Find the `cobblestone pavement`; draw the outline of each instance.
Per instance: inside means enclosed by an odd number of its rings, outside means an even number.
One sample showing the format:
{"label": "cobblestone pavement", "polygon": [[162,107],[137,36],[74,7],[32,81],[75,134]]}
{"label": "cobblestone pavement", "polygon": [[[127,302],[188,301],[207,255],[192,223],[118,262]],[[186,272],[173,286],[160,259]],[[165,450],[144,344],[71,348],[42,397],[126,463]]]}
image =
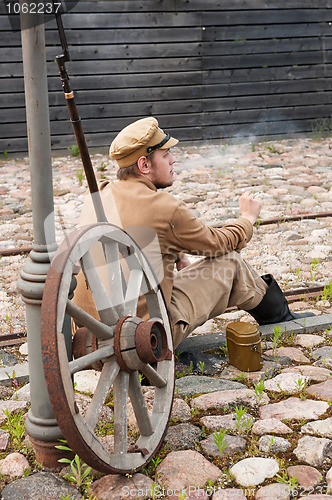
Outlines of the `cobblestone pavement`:
{"label": "cobblestone pavement", "polygon": [[[238,215],[238,199],[242,192],[248,189],[261,198],[263,205],[261,215],[261,220],[288,215],[297,215],[332,211],[332,157],[331,140],[312,141],[307,139],[251,144],[217,146],[213,145],[173,148],[178,160],[174,185],[169,189],[173,194],[186,202],[189,208],[207,224],[215,224]],[[259,227],[250,243],[241,254],[262,274],[269,272],[273,274],[285,290],[318,284],[325,284],[332,275],[331,231],[332,217],[283,223]],[[33,236],[29,171],[27,158],[0,162],[0,214],[2,222],[0,229],[0,249],[31,245]],[[54,208],[58,243],[77,225],[86,187],[80,159],[70,156],[53,158]],[[20,255],[0,258],[0,319],[2,332],[12,329],[20,332],[24,324],[24,314],[20,298],[16,292],[17,276],[27,257]],[[107,156],[96,154],[92,159],[98,178],[115,180],[115,165]]]}
{"label": "cobblestone pavement", "polygon": [[[262,372],[244,374],[227,364],[221,364],[215,376],[209,375],[201,363],[199,371],[177,379],[177,389],[182,396],[175,398],[173,417],[160,460],[139,475],[121,480],[116,476],[105,476],[92,483],[91,493],[101,498],[123,498],[124,488],[136,481],[147,490],[151,480],[159,484],[165,498],[178,498],[186,489],[186,498],[288,499],[292,496],[299,498],[329,499],[331,480],[332,431],[330,403],[332,396],[331,370],[332,340],[331,327],[321,330],[296,334],[290,330],[280,343],[276,339],[263,342],[265,357]],[[213,145],[173,148],[178,160],[175,183],[170,191],[185,202],[206,224],[215,224],[238,215],[238,198],[245,189],[255,192],[263,201],[261,219],[321,212],[332,212],[332,142],[326,139],[317,142],[307,139],[250,144],[217,146]],[[332,217],[259,226],[242,255],[260,272],[274,274],[284,290],[329,283],[332,277]],[[0,208],[1,220],[0,249],[32,245],[32,222],[28,162],[25,158],[0,162]],[[77,225],[86,187],[79,159],[71,157],[53,158],[54,200],[58,243]],[[1,334],[21,331],[25,328],[24,309],[16,288],[17,277],[28,256],[20,256],[1,257],[0,306]],[[317,315],[332,314],[332,298],[327,292],[320,299],[293,302],[290,307],[294,310],[312,310]],[[250,316],[240,311],[231,311],[197,329],[196,335],[218,331],[231,320],[253,321]],[[115,167],[105,155],[93,155],[93,162],[99,178],[115,179]],[[222,387],[211,392],[197,387],[203,377],[218,380]],[[213,433],[226,430],[225,447],[222,453],[216,444]],[[9,461],[14,445],[8,445],[3,454]],[[246,415],[240,419],[234,406],[245,408]],[[0,474],[5,475],[10,486],[15,484],[3,470],[0,460]],[[261,377],[266,379],[263,393],[257,386]],[[147,493],[136,498],[149,498]],[[179,489],[179,496],[170,495]],[[2,398],[5,404],[8,394]]]}

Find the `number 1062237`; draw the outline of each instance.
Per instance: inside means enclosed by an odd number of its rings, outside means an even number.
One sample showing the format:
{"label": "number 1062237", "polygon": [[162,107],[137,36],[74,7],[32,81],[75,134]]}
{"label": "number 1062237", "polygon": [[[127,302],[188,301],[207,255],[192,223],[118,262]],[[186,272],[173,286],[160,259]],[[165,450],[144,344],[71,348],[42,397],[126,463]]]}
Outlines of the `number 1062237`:
{"label": "number 1062237", "polygon": [[56,3],[50,2],[26,2],[22,3],[15,1],[17,2],[10,2],[6,3],[7,13],[10,14],[19,14],[21,13],[26,14],[30,13],[31,14],[48,14],[57,13],[61,6],[61,2]]}

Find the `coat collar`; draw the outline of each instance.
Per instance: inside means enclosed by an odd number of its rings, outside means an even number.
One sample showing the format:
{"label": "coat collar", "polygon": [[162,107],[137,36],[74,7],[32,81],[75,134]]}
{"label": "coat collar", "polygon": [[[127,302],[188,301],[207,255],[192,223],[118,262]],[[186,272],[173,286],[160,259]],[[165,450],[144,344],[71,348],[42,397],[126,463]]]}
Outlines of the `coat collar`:
{"label": "coat collar", "polygon": [[144,176],[140,175],[141,176],[136,176],[130,177],[126,180],[119,182],[136,182],[144,184],[150,189],[154,191],[157,191],[157,189],[155,185],[148,179]]}

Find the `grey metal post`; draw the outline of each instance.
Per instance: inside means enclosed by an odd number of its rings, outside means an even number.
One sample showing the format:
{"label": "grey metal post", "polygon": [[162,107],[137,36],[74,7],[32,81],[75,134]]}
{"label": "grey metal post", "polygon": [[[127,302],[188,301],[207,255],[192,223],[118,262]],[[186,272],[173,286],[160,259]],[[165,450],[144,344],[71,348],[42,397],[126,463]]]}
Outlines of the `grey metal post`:
{"label": "grey metal post", "polygon": [[[49,116],[45,46],[45,40],[43,18],[42,14],[21,13],[21,27],[28,138],[34,238],[33,249],[29,256],[29,260],[21,272],[18,282],[18,288],[26,305],[26,310],[28,345],[31,406],[26,423],[26,430],[30,437],[35,449],[37,461],[42,462],[49,467],[56,467],[59,453],[54,447],[55,442],[62,437],[50,403],[44,376],[42,361],[40,335],[41,337],[40,325],[41,301],[45,282],[51,259],[56,249],[52,178]],[[21,0],[21,3],[30,4],[32,0]]]}

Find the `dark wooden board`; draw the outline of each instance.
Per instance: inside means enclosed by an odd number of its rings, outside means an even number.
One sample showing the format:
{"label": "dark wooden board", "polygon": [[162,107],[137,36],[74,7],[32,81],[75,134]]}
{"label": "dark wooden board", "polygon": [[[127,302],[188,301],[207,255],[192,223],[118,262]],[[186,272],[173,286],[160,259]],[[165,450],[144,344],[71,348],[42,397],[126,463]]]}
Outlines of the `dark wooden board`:
{"label": "dark wooden board", "polygon": [[308,52],[296,52],[285,54],[252,54],[240,56],[223,56],[205,57],[202,61],[202,68],[203,70],[247,68],[264,68],[280,66],[287,67],[292,67],[304,65],[324,64],[328,64],[332,63],[332,51],[312,51]]}
{"label": "dark wooden board", "polygon": [[329,22],[315,23],[283,24],[248,26],[237,26],[207,27],[202,32],[203,41],[221,41],[226,40],[233,41],[237,41],[253,39],[258,40],[270,40],[276,38],[289,38],[290,34],[295,38],[329,36],[331,36],[331,25],[329,25]]}
{"label": "dark wooden board", "polygon": [[[300,70],[305,67],[314,67],[322,65],[328,68],[332,62],[332,51],[316,52],[300,52],[288,54],[286,58],[285,54],[271,54],[238,56],[208,57],[203,58],[197,57],[171,58],[139,59],[104,61],[71,61],[68,65],[68,71],[70,75],[80,76],[88,74],[95,75],[96,83],[99,75],[115,75],[162,72],[166,73],[186,71],[211,71],[215,70],[219,72],[232,70],[249,71],[271,70],[275,72],[281,67],[288,72]],[[3,77],[23,77],[23,64],[15,62],[0,63],[0,72]],[[52,61],[47,63],[48,75],[54,76],[58,75],[57,66]]]}
{"label": "dark wooden board", "polygon": [[[66,29],[66,36],[69,47],[76,45],[92,45],[96,44],[105,45],[109,44],[146,43],[183,42],[193,42],[202,40],[202,31],[201,27],[193,28],[182,27],[177,29],[171,28],[151,28],[141,27],[134,29],[127,30],[123,29],[76,30]],[[20,32],[3,31],[1,34],[1,45],[6,46],[12,46],[21,47]],[[59,35],[55,28],[51,29],[46,26],[45,36],[46,44],[60,48]]]}
{"label": "dark wooden board", "polygon": [[[317,92],[278,94],[238,97],[228,98],[223,97],[222,95],[213,99],[203,99],[203,106],[204,112],[214,112],[220,110],[229,110],[233,111],[240,110],[252,110],[264,108],[267,109],[271,108],[295,106],[304,106],[321,104],[324,105],[329,101],[332,103],[332,89],[327,92]],[[332,104],[331,105],[331,112],[332,110]]]}
{"label": "dark wooden board", "polygon": [[299,119],[309,119],[325,118],[330,116],[329,110],[323,105],[319,105],[315,106],[305,106],[277,108],[246,110],[219,111],[215,112],[203,113],[202,120],[203,126],[206,126],[220,124],[243,123],[252,123],[294,120]]}
{"label": "dark wooden board", "polygon": [[272,94],[287,94],[291,95],[295,93],[299,94],[311,92],[327,91],[331,91],[332,85],[332,81],[327,78],[308,78],[304,79],[282,80],[256,82],[232,83],[229,84],[225,83],[206,85],[202,87],[203,98],[225,96],[223,97],[231,96],[235,97],[242,96],[250,97],[251,96],[262,96]]}
{"label": "dark wooden board", "polygon": [[313,121],[310,119],[294,119],[292,120],[283,120],[271,122],[261,122],[237,124],[232,124],[221,126],[205,126],[203,129],[203,140],[217,140],[228,139],[236,137],[238,141],[247,138],[248,142],[254,142],[273,135],[278,137],[280,141],[285,135],[294,134],[301,134],[302,136],[306,133],[307,135],[312,133],[312,129]]}
{"label": "dark wooden board", "polygon": [[[210,12],[205,10],[194,12],[177,12],[161,11],[157,12],[147,11],[142,12],[118,13],[92,12],[87,15],[86,13],[77,13],[69,12],[63,16],[63,21],[65,28],[76,29],[103,29],[122,28],[126,29],[137,28],[143,26],[158,27],[183,27],[212,26],[267,25],[283,24],[331,22],[331,13],[329,9],[313,9],[278,9],[272,10],[220,11]],[[0,15],[0,31],[6,31],[11,29],[10,19],[5,15]],[[47,23],[47,27],[55,28],[55,21],[53,20]]]}
{"label": "dark wooden board", "polygon": [[[83,100],[83,96],[78,95],[76,101],[81,117],[85,119],[100,117],[127,116],[130,109],[136,110],[137,114],[157,114],[167,107],[185,113],[199,112],[203,105],[204,111],[251,109],[318,104],[332,102],[332,93],[331,86],[326,87],[326,80],[320,82],[325,85],[319,92],[319,82],[313,80],[304,91],[303,84],[307,81],[299,81],[302,85],[298,88],[289,88],[289,84],[283,86],[285,93],[281,93],[281,84],[286,82],[278,82],[273,86],[268,87],[265,81],[261,91],[256,90],[256,95],[246,95],[234,95],[230,97],[231,91],[235,92],[233,86],[212,86],[209,95],[202,98],[203,88],[199,87],[187,88],[181,87],[181,94],[174,93],[175,101],[167,97],[167,93],[162,93],[157,89],[141,89],[140,96],[133,90],[127,92],[127,102],[120,90],[114,96],[114,101],[106,104],[106,95],[99,104],[92,94],[90,101]],[[50,98],[50,114],[51,120],[64,120],[68,119],[68,113],[62,93],[51,93]],[[16,123],[25,122],[25,111],[23,98],[20,94],[20,106],[15,107],[11,105],[10,112],[6,113],[6,119],[1,120],[7,123]],[[10,102],[10,94],[0,95],[0,109],[8,109]],[[271,92],[264,95],[263,88],[267,89]],[[205,95],[209,87],[204,87]],[[254,87],[250,83],[250,88]]]}
{"label": "dark wooden board", "polygon": [[[297,95],[314,93],[314,95],[323,91],[331,91],[332,87],[332,82],[327,78],[307,78],[309,79],[254,82],[236,83],[232,84],[192,85],[158,87],[148,88],[101,89],[91,90],[83,90],[75,92],[76,100],[79,110],[81,106],[85,109],[85,107],[91,104],[103,104],[139,102],[143,102],[147,100],[153,101],[157,100],[164,101],[178,99],[180,100],[187,99],[242,97],[248,98],[258,96],[266,97],[271,94]],[[25,98],[23,92],[23,80],[22,80],[21,91],[14,94],[12,92],[4,93],[0,93],[0,108],[23,108],[25,104]],[[49,92],[49,100],[50,106],[60,106],[66,108],[65,100],[62,91]],[[20,112],[25,113],[25,109]]]}
{"label": "dark wooden board", "polygon": [[[202,126],[214,125],[218,123],[224,124],[235,123],[247,123],[263,121],[273,121],[303,119],[316,119],[329,117],[331,113],[331,109],[324,105],[307,105],[309,106],[285,107],[258,109],[220,111],[205,113],[183,113],[178,116],[176,108],[174,110],[168,106],[162,111],[170,114],[163,116],[167,126],[176,126],[187,127],[202,122]],[[84,121],[84,131],[87,133],[117,130],[119,121],[123,122],[130,123],[130,117],[120,118],[116,116],[111,118],[103,118],[97,119],[93,118]],[[52,135],[56,135],[71,132],[71,124],[66,120],[51,122],[51,129]],[[0,124],[0,136],[4,138],[7,137],[17,137],[18,133],[17,125],[9,128],[8,124]],[[141,118],[143,114],[139,113],[135,119]]]}
{"label": "dark wooden board", "polygon": [[[152,114],[160,118],[161,127],[175,130],[183,141],[238,136],[310,133],[313,121],[331,117],[332,49],[332,0],[289,0],[282,6],[278,0],[207,0],[203,3],[197,0],[88,0],[65,2],[69,8],[63,19],[72,59],[67,66],[89,146],[106,148],[114,135],[124,126],[138,118]],[[27,148],[23,84],[23,72],[20,33],[12,30],[2,2],[0,6],[0,123],[0,150],[22,151]],[[54,58],[61,52],[55,21],[46,19],[45,27],[52,143],[56,150],[64,149],[75,142]]]}
{"label": "dark wooden board", "polygon": [[290,80],[313,78],[332,78],[332,64],[318,64],[316,65],[293,66],[287,67],[250,68],[227,70],[222,70],[206,71],[202,72],[202,81],[203,85],[221,83],[227,83],[229,84],[247,82],[283,80]]}
{"label": "dark wooden board", "polygon": [[[158,27],[179,27],[214,26],[265,25],[300,23],[308,23],[327,22],[331,21],[331,13],[329,9],[314,9],[285,9],[263,10],[232,11],[218,10],[211,12],[203,10],[195,12],[163,11],[155,12],[147,10],[143,12],[118,13],[104,12],[79,13],[69,12],[63,16],[63,20],[64,26],[73,29],[125,28],[124,29],[138,28],[142,26]],[[7,16],[0,16],[0,30],[9,30],[11,27],[10,22]],[[48,27],[56,26],[54,20],[47,23]]]}
{"label": "dark wooden board", "polygon": [[[65,2],[71,12],[119,12],[164,11],[202,11],[202,0],[140,0],[142,1],[134,0],[130,1],[120,0],[105,1],[95,0],[81,0],[78,2]],[[256,10],[259,4],[259,9],[276,9],[280,8],[280,0],[260,0],[259,3],[255,0],[204,0],[204,11],[233,10]],[[314,5],[312,0],[287,0],[287,9],[319,8],[323,9],[332,7],[332,0],[317,0]]]}
{"label": "dark wooden board", "polygon": [[[202,54],[202,47],[200,42],[188,42],[185,44],[182,42],[171,43],[127,44],[112,44],[110,43],[102,45],[75,45],[70,48],[70,55],[71,61],[89,61],[117,59],[176,58],[197,56]],[[22,51],[21,46],[17,47],[0,47],[0,60],[22,61]],[[55,57],[62,51],[57,45],[56,46],[46,47],[46,59],[49,61],[54,61]]]}
{"label": "dark wooden board", "polygon": [[[317,24],[328,25],[331,20],[331,11],[327,9],[279,9],[277,10],[222,11],[210,12],[206,11],[196,12],[146,12],[102,13],[91,13],[87,15],[83,13],[69,13],[63,16],[63,23],[65,28],[82,30],[87,29],[124,29],[129,30],[142,27],[142,26],[172,28],[201,26],[205,28],[211,26],[239,27],[245,25],[251,28],[260,26],[268,28],[278,24],[287,26],[291,24],[301,26],[308,24],[313,25]],[[0,15],[0,31],[11,31],[11,25],[8,16]],[[54,19],[46,23],[46,29],[55,29],[56,25]]]}
{"label": "dark wooden board", "polygon": [[326,37],[286,38],[266,39],[263,44],[261,40],[218,41],[202,42],[202,52],[203,56],[213,56],[261,54],[268,54],[300,52],[329,50],[332,50],[332,36]]}
{"label": "dark wooden board", "polygon": [[[105,133],[89,133],[85,135],[89,147],[105,148],[104,149],[106,153],[109,149],[109,145],[120,129],[137,118],[133,117],[118,123],[118,129]],[[189,140],[196,141],[202,139],[202,132],[201,127],[196,125],[186,128],[175,128],[169,129],[169,132],[180,140]],[[6,150],[10,153],[20,151],[27,152],[27,139],[25,134],[18,138],[0,139],[0,151]],[[65,150],[76,143],[74,134],[51,135],[52,151],[61,150]]]}
{"label": "dark wooden board", "polygon": [[[322,53],[332,49],[332,36],[321,38],[293,38],[268,40],[264,43],[256,40],[213,42],[184,42],[136,44],[115,44],[109,43],[102,45],[75,45],[70,47],[70,56],[72,61],[108,60],[113,58],[122,59],[171,58],[201,56],[205,58],[213,56],[221,56],[225,57],[236,56],[244,57],[256,54],[256,56],[266,54],[287,56],[287,54],[314,52]],[[22,51],[21,46],[14,47],[6,46],[0,48],[0,60],[22,61]],[[46,57],[48,61],[53,61],[56,55],[61,51],[58,46],[46,47]]]}
{"label": "dark wooden board", "polygon": [[[178,113],[198,113],[202,112],[202,102],[200,99],[192,100],[183,100],[174,101],[170,100],[166,102],[162,100],[158,100],[142,102],[114,103],[110,104],[102,104],[98,105],[94,104],[84,105],[79,108],[82,121],[99,118],[106,118],[123,117],[132,114],[143,116],[154,115],[164,113],[165,109],[174,110]],[[68,120],[69,116],[67,107],[63,102],[63,105],[50,107],[50,119],[55,121]],[[6,123],[14,123],[25,122],[25,112],[24,108],[13,108],[7,118]]]}
{"label": "dark wooden board", "polygon": [[[136,88],[147,87],[163,87],[179,85],[201,84],[201,75],[199,71],[189,72],[152,73],[148,74],[144,73],[132,75],[133,74],[119,75],[84,75],[78,76],[72,75],[69,70],[71,84],[74,91],[85,90],[112,89],[133,88],[134,85]],[[11,92],[19,92],[23,87],[23,77],[0,79],[0,92],[11,90]],[[61,84],[59,76],[48,77],[48,86],[50,91],[61,91]]]}
{"label": "dark wooden board", "polygon": [[[176,113],[191,113],[224,111],[249,110],[265,109],[283,107],[317,105],[326,105],[327,102],[332,102],[332,89],[324,92],[289,93],[252,96],[225,97],[221,94],[215,98],[190,100],[186,99],[174,101],[155,100],[155,101],[104,104],[100,105],[94,104],[90,104],[79,107],[81,117],[84,124],[85,120],[100,118],[118,118],[132,114],[144,116],[162,114],[166,109],[169,111],[176,110]],[[63,102],[61,105],[50,107],[50,120],[69,120],[68,109]],[[13,108],[6,118],[6,124],[25,122],[25,108]],[[332,113],[332,103],[330,109]]]}
{"label": "dark wooden board", "polygon": [[[164,72],[180,71],[198,71],[201,67],[201,59],[198,57],[189,57],[187,58],[172,58],[137,60],[116,60],[104,62],[105,61],[91,61],[88,63],[85,61],[72,61],[68,64],[68,68],[73,75],[86,75],[88,70],[90,74],[96,75],[132,73],[144,73],[166,71]],[[0,74],[6,77],[19,77],[23,75],[23,64],[18,64],[14,61],[9,63],[0,63]],[[47,73],[54,76],[58,74],[57,66],[53,61],[47,63]]]}

